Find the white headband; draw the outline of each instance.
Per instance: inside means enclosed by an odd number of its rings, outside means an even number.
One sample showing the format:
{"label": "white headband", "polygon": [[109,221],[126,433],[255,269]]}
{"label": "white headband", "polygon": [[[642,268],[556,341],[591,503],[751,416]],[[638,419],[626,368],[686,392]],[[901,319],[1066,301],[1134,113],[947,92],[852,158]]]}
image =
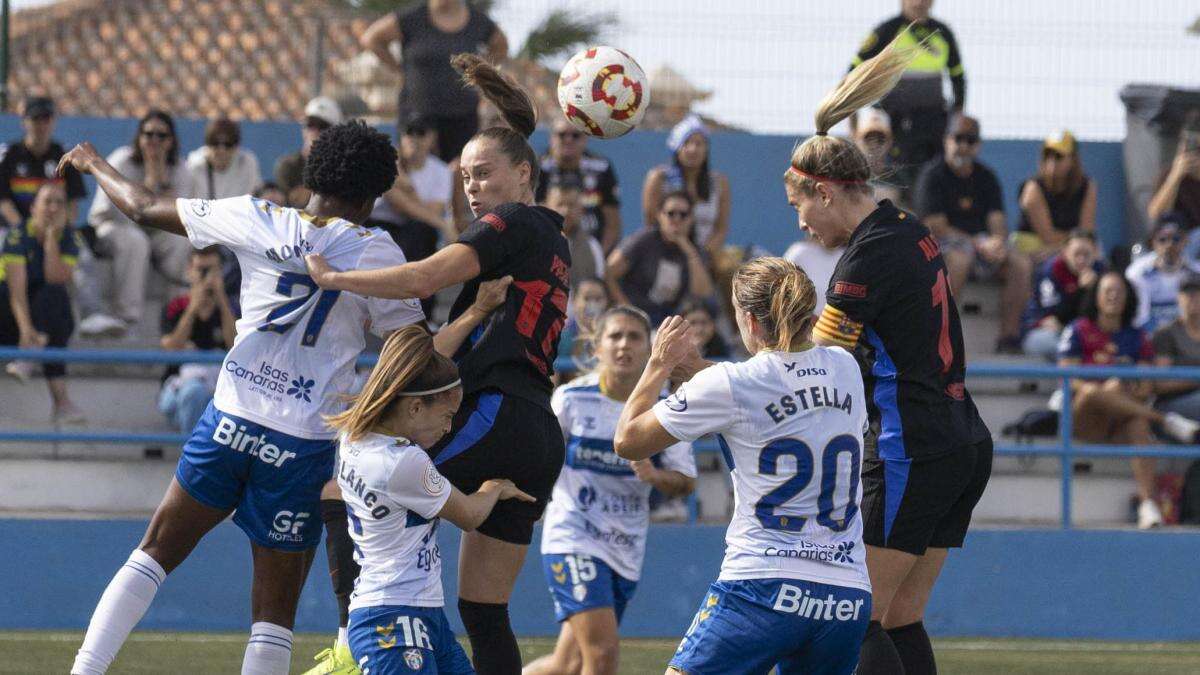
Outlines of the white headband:
{"label": "white headband", "polygon": [[456,379],[455,381],[440,387],[432,389],[420,391],[406,391],[400,392],[399,396],[411,397],[431,395],[448,391],[461,385],[461,379]]}

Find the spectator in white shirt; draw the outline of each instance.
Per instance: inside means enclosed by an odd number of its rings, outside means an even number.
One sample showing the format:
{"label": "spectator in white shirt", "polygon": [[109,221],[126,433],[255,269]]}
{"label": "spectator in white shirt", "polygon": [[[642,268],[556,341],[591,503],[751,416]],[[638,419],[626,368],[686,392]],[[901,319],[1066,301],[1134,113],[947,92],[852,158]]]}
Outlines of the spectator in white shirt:
{"label": "spectator in white shirt", "polygon": [[825,304],[825,295],[836,264],[845,250],[844,246],[829,249],[814,238],[809,237],[794,243],[788,248],[783,257],[804,271],[814,284],[816,295],[815,315],[819,315]]}
{"label": "spectator in white shirt", "polygon": [[1178,296],[1181,281],[1187,270],[1183,257],[1184,235],[1178,222],[1170,218],[1159,218],[1150,237],[1151,252],[1134,260],[1125,271],[1125,275],[1136,291],[1138,306],[1134,318],[1134,325],[1148,332],[1169,324],[1179,316]]}
{"label": "spectator in white shirt", "polygon": [[258,160],[253,152],[240,146],[240,125],[227,118],[220,118],[210,122],[205,129],[205,145],[192,151],[187,158],[187,166],[197,180],[199,191],[198,196],[210,199],[218,199],[253,194],[263,182]]}
{"label": "spectator in white shirt", "polygon": [[[102,191],[98,191],[88,214],[88,222],[96,230],[98,255],[111,259],[110,313],[95,312],[80,322],[80,333],[86,335],[107,334],[119,337],[142,318],[151,264],[174,286],[187,287],[186,274],[191,247],[187,239],[163,231],[142,229],[122,214]],[[130,145],[119,147],[106,159],[120,174],[142,183],[153,193],[181,198],[190,198],[199,195],[193,174],[179,158],[178,140],[172,116],[162,110],[151,110],[140,119],[135,137]],[[104,280],[88,275],[99,275],[96,266],[80,271],[82,275],[77,284],[100,285]]]}

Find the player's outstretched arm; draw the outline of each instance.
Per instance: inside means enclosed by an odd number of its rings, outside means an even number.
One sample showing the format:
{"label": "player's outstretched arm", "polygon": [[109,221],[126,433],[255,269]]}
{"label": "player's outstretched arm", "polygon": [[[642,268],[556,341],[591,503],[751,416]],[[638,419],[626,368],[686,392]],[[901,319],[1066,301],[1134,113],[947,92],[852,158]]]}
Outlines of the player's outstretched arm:
{"label": "player's outstretched arm", "polygon": [[488,517],[498,501],[513,498],[528,502],[535,502],[535,498],[520,490],[509,479],[494,479],[484,482],[474,494],[466,495],[453,486],[451,495],[438,515],[449,521],[464,531],[473,531]]}
{"label": "player's outstretched arm", "polygon": [[64,177],[67,166],[72,166],[81,173],[93,175],[98,185],[120,211],[137,224],[158,229],[182,236],[188,236],[177,211],[174,198],[156,195],[144,186],[123,176],[99,154],[90,142],[82,142],[62,157],[57,168],[57,176]]}
{"label": "player's outstretched arm", "polygon": [[680,440],[673,437],[662,425],[652,411],[664,384],[674,368],[689,357],[689,351],[696,351],[690,335],[690,324],[679,316],[667,317],[660,327],[655,339],[650,358],[637,385],[623,408],[614,437],[614,448],[618,456],[630,460],[646,459]]}
{"label": "player's outstretched arm", "polygon": [[423,260],[396,266],[367,270],[335,271],[319,253],[306,256],[306,262],[310,276],[322,289],[348,291],[364,296],[393,299],[426,298],[447,287],[464,282],[477,276],[481,271],[479,256],[469,245],[454,243]]}
{"label": "player's outstretched arm", "polygon": [[435,350],[442,355],[452,358],[462,344],[479,325],[497,308],[505,302],[508,288],[513,279],[511,275],[485,282],[480,285],[474,303],[455,320],[443,327],[434,337]]}

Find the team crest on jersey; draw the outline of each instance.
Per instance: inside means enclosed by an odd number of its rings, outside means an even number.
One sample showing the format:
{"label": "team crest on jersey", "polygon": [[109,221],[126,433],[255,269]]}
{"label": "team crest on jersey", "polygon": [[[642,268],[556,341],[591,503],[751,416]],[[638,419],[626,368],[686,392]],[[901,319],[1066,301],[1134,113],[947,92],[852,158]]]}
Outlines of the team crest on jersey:
{"label": "team crest on jersey", "polygon": [[577,583],[573,588],[572,594],[575,600],[582,603],[587,597],[587,585],[582,583]]}
{"label": "team crest on jersey", "polygon": [[667,408],[675,412],[685,412],[688,408],[685,390],[681,387],[671,396],[664,400]]}
{"label": "team crest on jersey", "polygon": [[209,200],[191,200],[190,208],[194,215],[201,218],[207,217],[211,213],[212,209],[211,204]]}
{"label": "team crest on jersey", "polygon": [[407,649],[403,654],[403,659],[406,666],[412,670],[420,670],[423,666],[424,658],[419,649]]}
{"label": "team crest on jersey", "polygon": [[431,462],[422,477],[422,486],[430,495],[438,495],[443,491],[444,485],[444,479],[437,471]]}

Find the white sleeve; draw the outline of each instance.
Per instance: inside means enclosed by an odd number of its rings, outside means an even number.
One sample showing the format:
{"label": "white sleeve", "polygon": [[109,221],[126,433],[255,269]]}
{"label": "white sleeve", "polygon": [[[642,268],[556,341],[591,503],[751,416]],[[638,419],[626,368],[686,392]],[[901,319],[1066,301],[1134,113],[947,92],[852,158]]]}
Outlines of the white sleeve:
{"label": "white sleeve", "polygon": [[240,253],[247,247],[249,240],[248,234],[253,229],[256,218],[254,201],[249,196],[243,196],[216,200],[180,198],[176,200],[176,208],[192,246],[199,249],[220,243]]}
{"label": "white sleeve", "polygon": [[412,446],[398,459],[387,482],[387,493],[390,498],[424,518],[431,519],[440,512],[452,493],[451,484],[437,470],[429,456],[418,447]]}
{"label": "white sleeve", "polygon": [[594,265],[597,277],[601,279],[605,278],[606,262],[602,248],[599,243],[594,238],[590,237],[588,239],[590,249],[594,259]]}
{"label": "white sleeve", "polygon": [[682,442],[670,446],[661,452],[662,469],[675,471],[694,479],[697,473],[692,443]]}
{"label": "white sleeve", "polygon": [[670,435],[681,441],[693,441],[705,435],[728,429],[736,420],[737,412],[728,375],[723,364],[718,364],[703,370],[678,388],[671,396],[658,402],[652,409],[659,422]]}
{"label": "white sleeve", "polygon": [[565,392],[565,386],[560,386],[554,390],[551,400],[551,407],[558,420],[564,439],[568,436],[572,423],[569,404]]}
{"label": "white sleeve", "polygon": [[[367,297],[367,305],[371,323],[371,332],[380,337],[386,337],[389,333],[405,326],[423,321],[425,317],[419,301],[413,298],[398,300]],[[373,241],[368,245],[359,259],[356,269],[365,270],[397,266],[407,262],[401,249],[384,233],[377,231],[373,236]]]}
{"label": "white sleeve", "polygon": [[1133,326],[1142,326],[1150,319],[1150,307],[1151,303],[1150,290],[1144,279],[1139,268],[1135,274],[1134,269],[1126,269],[1126,278],[1134,288],[1137,298],[1137,309],[1133,321]]}

